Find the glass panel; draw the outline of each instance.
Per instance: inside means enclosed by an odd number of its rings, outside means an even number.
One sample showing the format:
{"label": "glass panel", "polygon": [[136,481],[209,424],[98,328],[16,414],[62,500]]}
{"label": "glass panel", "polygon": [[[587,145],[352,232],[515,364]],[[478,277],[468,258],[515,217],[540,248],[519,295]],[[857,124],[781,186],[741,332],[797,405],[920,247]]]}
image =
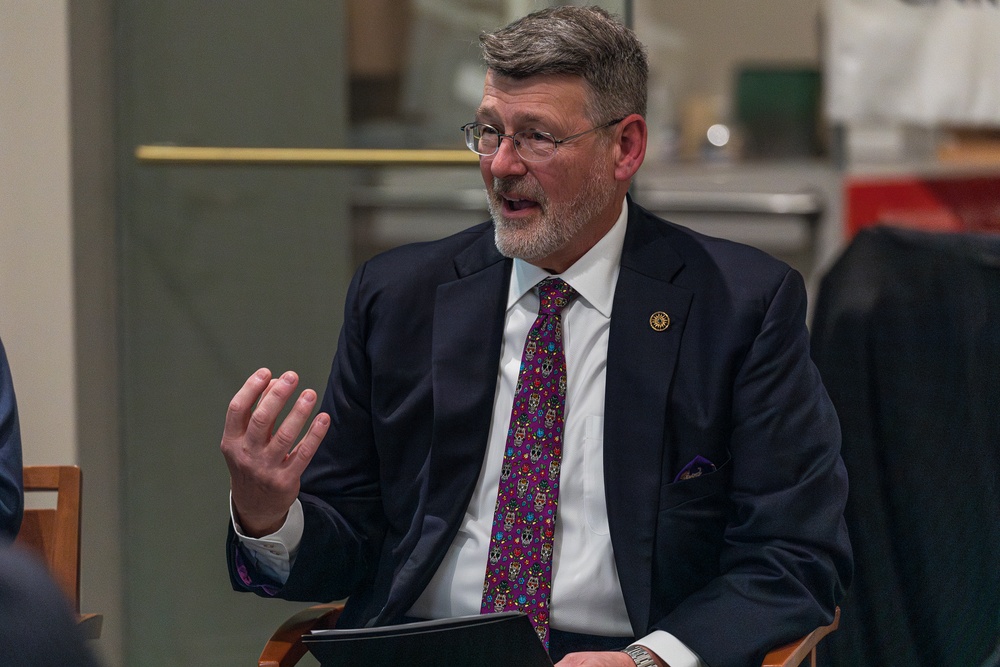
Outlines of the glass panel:
{"label": "glass panel", "polygon": [[810,279],[815,269],[832,259],[840,246],[840,175],[828,158],[827,131],[821,113],[820,93],[822,69],[820,39],[823,0],[759,0],[735,3],[729,0],[634,0],[632,10],[637,37],[647,46],[650,60],[649,139],[646,162],[638,174],[633,191],[636,200],[665,218],[707,233],[754,245],[789,262]]}
{"label": "glass panel", "polygon": [[[650,51],[650,158],[663,161],[713,162],[761,158],[796,158],[817,156],[823,148],[820,116],[820,24],[822,0],[757,0],[749,3],[720,0],[634,0],[635,31]],[[727,126],[729,139],[720,129],[710,139],[708,129],[717,123]]]}
{"label": "glass panel", "polygon": [[336,169],[139,164],[131,157],[136,145],[160,142],[201,146],[343,146],[347,106],[342,3],[287,0],[247,3],[242,0],[178,0],[168,3],[122,0],[116,4],[118,65],[119,223],[122,371],[126,640],[124,665],[253,665],[270,630],[302,606],[231,592],[225,560],[229,478],[219,447],[226,407],[234,393],[257,367],[298,370],[306,387],[324,388],[350,273],[345,173]]}
{"label": "glass panel", "polygon": [[[478,35],[485,30],[492,30],[532,11],[567,2],[535,0],[348,0],[349,23],[350,113],[350,140],[353,146],[388,148],[465,148],[457,128],[469,121],[481,98],[484,73],[479,54]],[[626,13],[626,0],[606,2],[581,2],[568,4],[597,5],[623,17]]]}

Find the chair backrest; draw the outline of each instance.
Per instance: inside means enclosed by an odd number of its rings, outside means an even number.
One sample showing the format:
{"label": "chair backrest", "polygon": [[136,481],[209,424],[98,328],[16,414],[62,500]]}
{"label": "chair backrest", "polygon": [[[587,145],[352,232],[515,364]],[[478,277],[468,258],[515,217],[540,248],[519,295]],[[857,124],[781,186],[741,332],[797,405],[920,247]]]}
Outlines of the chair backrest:
{"label": "chair backrest", "polygon": [[[840,630],[820,646],[837,665],[933,665],[948,667],[988,664],[1000,638],[998,545],[1000,541],[1000,484],[1000,421],[997,408],[997,373],[1000,357],[1000,234],[935,233],[882,226],[861,230],[821,281],[811,332],[811,353],[838,415],[842,433],[841,453],[851,484],[844,517],[853,546],[854,574]],[[936,199],[938,191],[924,190]]]}
{"label": "chair backrest", "polygon": [[57,491],[56,508],[26,509],[16,542],[38,553],[48,566],[50,572],[68,598],[74,611],[80,612],[80,597],[79,593],[80,573],[81,470],[76,466],[25,466],[23,470],[24,492],[47,491]]}

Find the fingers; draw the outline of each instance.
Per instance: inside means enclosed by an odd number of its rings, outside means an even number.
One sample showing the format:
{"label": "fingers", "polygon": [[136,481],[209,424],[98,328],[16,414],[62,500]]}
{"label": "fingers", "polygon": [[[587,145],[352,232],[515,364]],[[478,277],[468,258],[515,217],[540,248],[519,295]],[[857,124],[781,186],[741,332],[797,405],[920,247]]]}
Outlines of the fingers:
{"label": "fingers", "polygon": [[276,430],[275,425],[286,404],[295,392],[299,382],[298,376],[291,370],[274,379],[268,369],[261,369],[249,378],[230,403],[221,448],[229,470],[233,505],[239,515],[242,526],[248,535],[259,536],[273,532],[272,528],[280,526],[285,512],[298,494],[300,476],[317,450],[330,425],[330,417],[324,412],[313,419],[297,447],[292,447],[316,406],[318,394],[310,388],[301,392]]}
{"label": "fingers", "polygon": [[[270,442],[276,421],[281,411],[297,386],[298,382],[298,375],[291,371],[287,371],[281,375],[279,379],[265,389],[261,391],[261,396],[246,425],[245,436],[247,443],[252,446],[265,446]],[[300,429],[304,420],[299,425]]]}
{"label": "fingers", "polygon": [[295,441],[312,412],[316,402],[316,393],[310,389],[306,389],[300,395],[292,407],[288,414],[275,433],[273,439],[276,445],[280,450],[283,457],[292,449]]}
{"label": "fingers", "polygon": [[271,390],[278,381],[278,378],[271,378],[267,386],[264,390],[257,402],[258,406],[261,399],[262,400],[266,397]]}
{"label": "fingers", "polygon": [[291,473],[298,477],[305,470],[326,434],[330,425],[330,417],[325,413],[320,413],[314,419],[310,426],[308,431],[292,452],[289,453],[287,461]]}
{"label": "fingers", "polygon": [[308,464],[329,427],[329,415],[318,415],[312,422],[300,445],[305,444],[296,454],[293,462],[287,461],[297,438],[314,410],[318,395],[311,389],[304,390],[296,400],[288,414],[275,431],[276,422],[287,401],[291,398],[298,384],[298,376],[290,370],[273,379],[269,370],[263,367],[249,378],[230,403],[223,438],[223,450],[241,450],[260,462],[269,461],[266,465],[284,469],[291,463],[298,475]]}
{"label": "fingers", "polygon": [[262,368],[250,376],[231,401],[227,412],[223,438],[238,438],[245,432],[255,405],[268,388],[271,381],[271,374],[268,369]]}
{"label": "fingers", "polygon": [[257,401],[258,406],[263,399],[264,401],[264,397],[268,395],[271,391],[280,378],[271,378],[271,381],[267,383],[267,387],[264,392]]}

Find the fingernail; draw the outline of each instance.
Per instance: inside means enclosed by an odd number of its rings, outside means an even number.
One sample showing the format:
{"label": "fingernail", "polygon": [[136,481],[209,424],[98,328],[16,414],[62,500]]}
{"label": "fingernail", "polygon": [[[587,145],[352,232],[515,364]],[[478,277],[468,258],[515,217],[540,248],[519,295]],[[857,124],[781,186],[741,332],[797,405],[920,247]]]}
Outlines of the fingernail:
{"label": "fingernail", "polygon": [[254,374],[256,378],[263,380],[267,380],[269,376],[269,371],[265,368],[261,368]]}
{"label": "fingernail", "polygon": [[296,380],[295,374],[290,371],[282,374],[282,379],[285,383],[290,384],[294,384]]}

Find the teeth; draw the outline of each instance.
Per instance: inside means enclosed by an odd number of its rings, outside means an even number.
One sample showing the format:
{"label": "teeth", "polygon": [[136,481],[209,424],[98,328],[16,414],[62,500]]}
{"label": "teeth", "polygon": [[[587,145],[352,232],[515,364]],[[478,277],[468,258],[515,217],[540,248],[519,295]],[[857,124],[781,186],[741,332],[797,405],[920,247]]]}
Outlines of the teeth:
{"label": "teeth", "polygon": [[502,198],[511,209],[517,211],[536,205],[536,201],[532,199],[514,197],[507,194],[501,194]]}

